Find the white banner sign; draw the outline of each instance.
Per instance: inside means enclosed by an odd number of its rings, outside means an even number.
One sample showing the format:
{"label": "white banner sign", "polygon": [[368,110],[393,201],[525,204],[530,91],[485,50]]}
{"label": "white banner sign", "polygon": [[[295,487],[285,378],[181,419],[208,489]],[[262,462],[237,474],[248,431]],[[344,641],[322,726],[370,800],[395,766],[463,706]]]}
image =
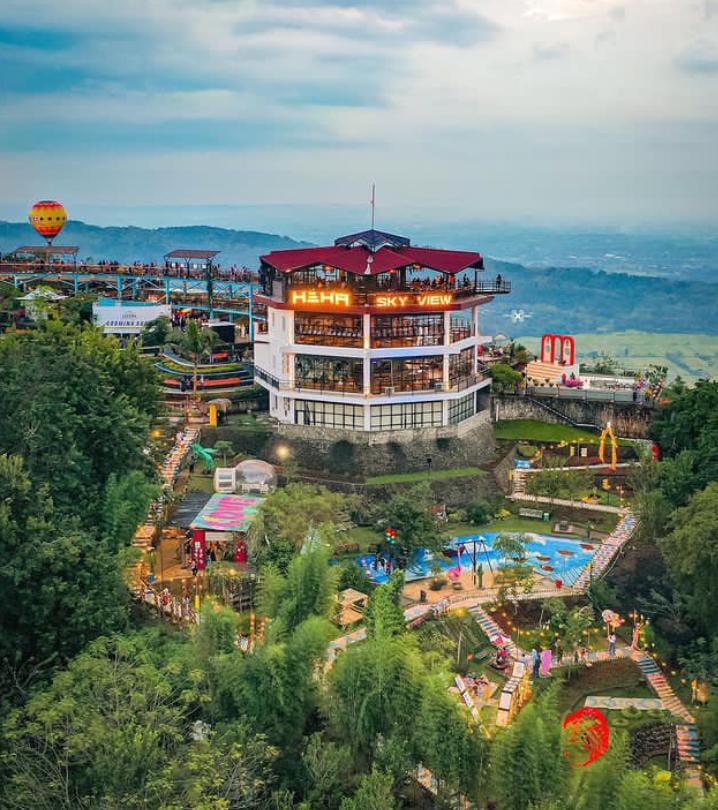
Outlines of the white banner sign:
{"label": "white banner sign", "polygon": [[111,305],[103,305],[93,304],[93,318],[96,325],[101,326],[104,332],[110,334],[139,334],[146,324],[162,316],[171,318],[171,306],[162,304],[153,305],[125,304],[118,303]]}

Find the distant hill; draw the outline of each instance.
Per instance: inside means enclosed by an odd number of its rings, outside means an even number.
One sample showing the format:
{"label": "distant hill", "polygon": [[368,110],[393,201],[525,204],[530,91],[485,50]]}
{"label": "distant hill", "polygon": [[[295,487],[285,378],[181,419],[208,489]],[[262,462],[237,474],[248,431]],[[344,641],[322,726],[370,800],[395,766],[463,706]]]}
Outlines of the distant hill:
{"label": "distant hill", "polygon": [[[483,317],[484,330],[490,334],[501,332],[509,334],[538,335],[548,331],[570,334],[580,332],[605,333],[629,330],[640,330],[645,332],[718,334],[718,285],[700,281],[682,281],[666,278],[594,271],[583,268],[527,268],[521,265],[488,259],[486,263],[488,274],[500,273],[512,281],[512,295],[496,298]],[[526,318],[517,322],[510,314],[522,311]]]}
{"label": "distant hill", "polygon": [[[78,259],[86,258],[116,260],[120,262],[140,262],[161,261],[165,254],[174,249],[212,249],[222,251],[216,260],[223,266],[244,265],[253,268],[257,266],[259,255],[273,250],[301,247],[307,245],[285,236],[251,231],[232,230],[207,226],[189,226],[148,229],[136,227],[100,227],[77,221],[69,221],[56,241],[58,245],[75,245],[79,247]],[[43,244],[41,240],[29,224],[0,221],[0,252],[6,253],[22,245]]]}
{"label": "distant hill", "polygon": [[[484,334],[539,335],[547,331],[566,333],[607,333],[628,330],[668,333],[718,334],[718,285],[700,281],[684,281],[671,278],[602,271],[579,267],[530,267],[488,258],[486,275],[501,274],[513,282],[513,294],[495,300],[481,315]],[[259,255],[273,250],[301,247],[309,244],[281,235],[204,226],[187,226],[151,229],[135,227],[99,227],[71,220],[57,240],[58,244],[79,246],[79,258],[107,259],[124,262],[143,261],[161,261],[164,254],[176,248],[213,249],[221,251],[217,259],[224,267],[236,264],[257,268]],[[40,244],[40,239],[28,224],[0,222],[0,252],[7,252],[23,244]],[[517,311],[522,313],[518,320],[510,316]]]}

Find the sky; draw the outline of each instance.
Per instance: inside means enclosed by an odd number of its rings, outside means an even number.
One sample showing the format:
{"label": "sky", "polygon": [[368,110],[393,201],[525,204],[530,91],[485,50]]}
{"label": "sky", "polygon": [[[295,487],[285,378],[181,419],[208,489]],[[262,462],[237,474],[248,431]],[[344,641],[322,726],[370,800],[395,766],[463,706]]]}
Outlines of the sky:
{"label": "sky", "polygon": [[378,210],[388,217],[435,217],[441,221],[481,219],[559,223],[715,223],[718,209],[718,0],[236,0],[1,0],[0,5],[0,217],[22,220],[30,203],[37,198],[61,199],[76,219],[111,221],[113,209],[140,225],[151,222],[153,209],[181,225],[182,211],[224,206],[305,206],[313,212],[344,205],[364,210],[371,182],[377,182]]}

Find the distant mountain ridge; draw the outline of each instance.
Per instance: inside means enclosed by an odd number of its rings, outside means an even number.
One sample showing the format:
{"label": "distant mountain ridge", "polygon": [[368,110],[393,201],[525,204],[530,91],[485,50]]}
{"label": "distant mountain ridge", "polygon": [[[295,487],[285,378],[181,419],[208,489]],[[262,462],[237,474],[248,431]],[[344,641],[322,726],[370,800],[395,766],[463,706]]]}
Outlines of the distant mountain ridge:
{"label": "distant mountain ridge", "polygon": [[[308,246],[308,243],[298,241],[285,236],[254,231],[233,230],[209,226],[184,226],[150,229],[130,226],[114,227],[102,227],[70,220],[56,240],[57,245],[75,245],[79,247],[78,259],[83,260],[87,258],[114,260],[121,262],[161,262],[164,255],[176,248],[220,250],[217,260],[222,266],[246,265],[252,268],[256,267],[259,255],[277,249],[286,249]],[[29,224],[0,221],[0,252],[6,253],[22,245],[42,244],[42,240]]]}
{"label": "distant mountain ridge", "polygon": [[[718,285],[702,281],[685,281],[664,277],[600,271],[579,267],[526,267],[518,263],[486,258],[487,274],[501,274],[513,282],[512,295],[498,297],[482,313],[482,331],[486,334],[506,333],[510,334],[539,335],[547,331],[566,333],[604,333],[627,330],[666,333],[718,334]],[[258,256],[272,250],[302,247],[310,245],[283,235],[206,226],[184,226],[149,229],[138,227],[101,227],[70,220],[56,243],[79,246],[79,257],[134,262],[160,261],[168,251],[179,248],[220,250],[217,260],[222,266],[245,265],[253,269],[258,267]],[[0,222],[0,252],[6,253],[23,244],[41,244],[41,240],[27,223]]]}

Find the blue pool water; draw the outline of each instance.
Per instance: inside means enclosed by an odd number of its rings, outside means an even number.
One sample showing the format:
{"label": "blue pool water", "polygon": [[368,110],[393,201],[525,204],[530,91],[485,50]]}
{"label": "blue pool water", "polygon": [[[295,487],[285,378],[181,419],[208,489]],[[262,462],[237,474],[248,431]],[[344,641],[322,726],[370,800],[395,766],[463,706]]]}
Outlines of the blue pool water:
{"label": "blue pool water", "polygon": [[[523,533],[529,540],[526,546],[527,562],[533,566],[538,573],[552,580],[560,579],[567,585],[572,585],[593,556],[599,545],[547,535],[527,532]],[[493,542],[498,533],[493,532],[453,537],[446,547],[447,558],[424,549],[417,550],[404,572],[406,582],[432,577],[432,564],[434,559],[442,571],[456,568],[459,563],[464,571],[470,571],[472,567],[474,545],[476,545],[476,561],[486,572],[491,567],[500,567],[505,563],[493,549]],[[357,558],[356,562],[362,567],[373,584],[384,584],[388,579],[386,569],[380,565],[375,568],[376,555],[368,554]],[[459,546],[464,546],[459,561],[457,554]],[[395,566],[392,560],[392,571]]]}
{"label": "blue pool water", "polygon": [[[418,549],[412,557],[404,573],[406,582],[427,578],[432,575],[432,564],[434,559],[443,572],[454,565],[440,555],[433,554],[426,549]],[[377,557],[373,554],[367,554],[356,559],[357,564],[361,566],[373,584],[382,584],[388,581],[389,577],[385,569],[380,565],[375,569],[373,565]],[[392,560],[392,570],[394,570],[394,564]]]}
{"label": "blue pool water", "polygon": [[[598,543],[588,543],[547,535],[528,532],[522,533],[530,539],[526,546],[527,562],[535,568],[538,573],[551,579],[561,579],[567,585],[573,584],[599,547]],[[452,538],[447,548],[448,552],[456,555],[459,546],[463,544],[464,550],[461,555],[461,567],[471,569],[475,543],[477,564],[482,563],[484,570],[487,570],[489,561],[493,567],[504,563],[493,549],[493,542],[498,534],[493,531],[479,534],[467,535]],[[561,551],[571,553],[561,555]],[[545,566],[550,566],[551,570],[546,570]],[[542,557],[549,559],[538,559]]]}

